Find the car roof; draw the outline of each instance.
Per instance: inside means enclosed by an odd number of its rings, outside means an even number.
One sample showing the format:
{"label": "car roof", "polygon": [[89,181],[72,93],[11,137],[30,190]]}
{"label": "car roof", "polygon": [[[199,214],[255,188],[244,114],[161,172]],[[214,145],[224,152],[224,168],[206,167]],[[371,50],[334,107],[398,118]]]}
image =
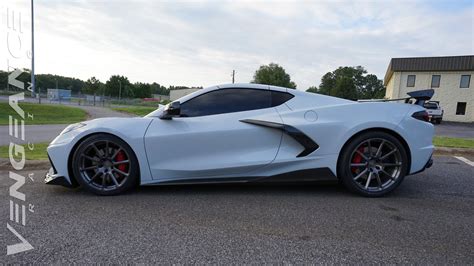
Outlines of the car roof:
{"label": "car roof", "polygon": [[220,89],[235,88],[240,88],[259,89],[263,89],[283,92],[287,92],[288,90],[287,88],[275,86],[261,84],[249,83],[233,83],[229,84],[223,84],[204,88],[196,91],[190,94],[184,96],[179,99],[178,100],[182,103],[190,99],[202,94],[212,91]]}

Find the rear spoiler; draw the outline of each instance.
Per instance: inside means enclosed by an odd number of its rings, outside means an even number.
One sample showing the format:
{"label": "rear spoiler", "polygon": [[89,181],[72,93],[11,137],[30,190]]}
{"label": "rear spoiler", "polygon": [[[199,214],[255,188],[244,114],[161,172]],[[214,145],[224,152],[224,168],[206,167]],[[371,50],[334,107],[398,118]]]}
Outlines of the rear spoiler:
{"label": "rear spoiler", "polygon": [[409,97],[394,99],[378,99],[362,100],[358,100],[358,102],[384,102],[395,101],[399,101],[403,100],[405,103],[409,103],[413,99],[415,100],[414,104],[420,105],[423,106],[425,102],[431,99],[434,94],[434,90],[432,89],[426,89],[424,90],[420,90],[416,91],[408,92]]}

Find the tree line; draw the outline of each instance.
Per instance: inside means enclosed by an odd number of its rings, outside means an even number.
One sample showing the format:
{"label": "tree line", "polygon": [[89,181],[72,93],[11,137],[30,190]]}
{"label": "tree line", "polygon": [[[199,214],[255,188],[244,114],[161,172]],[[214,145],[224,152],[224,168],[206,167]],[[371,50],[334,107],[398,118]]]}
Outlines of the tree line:
{"label": "tree line", "polygon": [[[48,74],[38,74],[36,77],[36,87],[41,89],[45,92],[47,88],[53,88],[70,89],[73,94],[92,94],[126,98],[150,98],[154,94],[169,95],[170,90],[184,88],[189,88],[184,86],[170,86],[166,87],[157,83],[130,82],[128,78],[122,75],[113,75],[104,83],[93,76],[85,81],[75,78],[61,76]],[[322,76],[319,86],[311,86],[305,91],[309,92],[323,94],[348,99],[368,99],[383,98],[385,94],[385,89],[382,80],[378,79],[376,75],[368,73],[364,67],[360,66],[341,66],[333,71],[329,72]],[[297,85],[292,81],[290,76],[283,67],[275,63],[260,66],[255,72],[252,83],[272,85],[296,89]],[[0,71],[0,84],[7,84],[8,80],[8,73],[4,71]],[[25,72],[18,78],[25,82],[30,82],[30,77],[25,68]]]}

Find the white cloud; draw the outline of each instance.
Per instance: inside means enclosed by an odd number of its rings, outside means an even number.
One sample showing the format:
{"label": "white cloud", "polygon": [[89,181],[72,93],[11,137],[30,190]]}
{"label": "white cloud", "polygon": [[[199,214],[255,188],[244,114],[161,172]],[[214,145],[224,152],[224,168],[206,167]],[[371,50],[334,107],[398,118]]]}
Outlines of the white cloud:
{"label": "white cloud", "polygon": [[363,1],[359,2],[305,1],[278,2],[274,1],[180,2],[76,1],[37,1],[36,10],[37,73],[52,73],[78,77],[84,79],[94,75],[105,81],[111,74],[124,74],[134,81],[155,81],[165,85],[175,85],[204,86],[229,82],[232,69],[237,70],[237,82],[250,82],[254,72],[260,65],[275,62],[285,67],[301,90],[319,83],[321,75],[342,65],[362,65],[382,79],[390,57],[474,54],[473,30],[474,8],[472,2],[463,2]]}

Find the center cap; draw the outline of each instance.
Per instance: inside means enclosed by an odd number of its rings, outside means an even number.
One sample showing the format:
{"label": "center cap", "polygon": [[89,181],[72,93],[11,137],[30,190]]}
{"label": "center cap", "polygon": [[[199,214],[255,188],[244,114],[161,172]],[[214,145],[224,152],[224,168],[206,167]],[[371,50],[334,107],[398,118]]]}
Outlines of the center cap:
{"label": "center cap", "polygon": [[103,165],[105,166],[103,167],[111,167],[112,165],[112,163],[108,160],[106,161],[105,161]]}

